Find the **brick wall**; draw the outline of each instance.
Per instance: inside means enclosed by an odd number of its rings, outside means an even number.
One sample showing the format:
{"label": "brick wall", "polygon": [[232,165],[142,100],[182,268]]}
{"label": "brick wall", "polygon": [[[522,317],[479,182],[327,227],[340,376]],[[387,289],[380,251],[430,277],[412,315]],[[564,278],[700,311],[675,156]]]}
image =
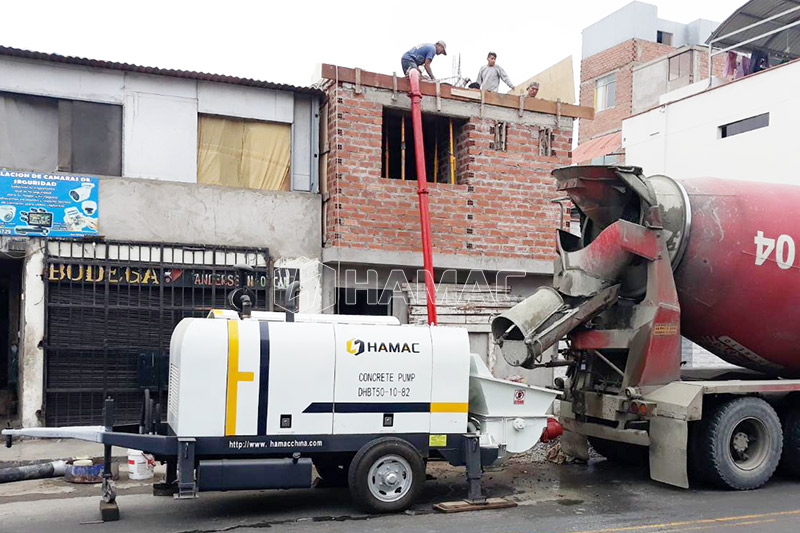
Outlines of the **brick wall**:
{"label": "brick wall", "polygon": [[614,107],[596,112],[594,120],[581,120],[579,131],[579,142],[581,143],[592,138],[621,129],[622,120],[632,115],[633,82],[633,67],[665,55],[675,49],[671,46],[653,42],[631,39],[586,58],[581,61],[580,105],[594,107],[595,82],[597,78],[612,72],[616,72],[616,99]]}
{"label": "brick wall", "polygon": [[[719,78],[724,78],[725,62],[725,55],[721,54],[712,58],[712,75]],[[699,80],[706,79],[708,78],[708,53],[697,53],[695,57],[698,59],[698,66]]]}
{"label": "brick wall", "polygon": [[[553,129],[552,156],[539,157],[539,126],[511,123],[507,124],[507,152],[492,149],[494,120],[482,119],[475,116],[463,126],[457,138],[457,184],[428,183],[434,252],[439,253],[550,260],[554,258],[554,232],[559,222],[559,207],[549,201],[558,196],[550,172],[555,168],[571,164],[572,129]],[[381,173],[381,148],[382,106],[354,93],[352,87],[334,85],[328,89],[329,106],[328,127],[330,150],[328,160],[328,190],[330,197],[326,204],[326,245],[393,251],[420,251],[420,228],[416,182],[382,178]]]}

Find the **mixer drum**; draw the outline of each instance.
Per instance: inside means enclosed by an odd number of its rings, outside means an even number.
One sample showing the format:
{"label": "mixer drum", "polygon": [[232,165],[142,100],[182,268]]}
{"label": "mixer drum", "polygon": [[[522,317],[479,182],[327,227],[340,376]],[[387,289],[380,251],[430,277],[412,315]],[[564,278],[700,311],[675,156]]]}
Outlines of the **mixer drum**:
{"label": "mixer drum", "polygon": [[796,239],[800,239],[800,221],[795,212],[800,204],[800,187],[795,186],[704,178],[678,181],[688,195],[690,207],[686,211],[688,230],[684,236],[685,249],[675,267],[675,280],[681,307],[681,333],[686,337],[730,363],[775,375],[800,376],[800,260],[796,248]]}

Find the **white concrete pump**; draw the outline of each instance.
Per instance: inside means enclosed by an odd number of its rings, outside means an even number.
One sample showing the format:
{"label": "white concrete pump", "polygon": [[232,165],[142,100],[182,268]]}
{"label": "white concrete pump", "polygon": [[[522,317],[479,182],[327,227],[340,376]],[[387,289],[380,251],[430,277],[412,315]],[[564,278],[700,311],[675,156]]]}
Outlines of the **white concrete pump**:
{"label": "white concrete pump", "polygon": [[[546,425],[546,412],[559,392],[493,378],[480,357],[470,353],[467,330],[446,327],[401,325],[394,318],[244,312],[245,319],[232,311],[214,311],[206,319],[186,318],[176,328],[171,339],[167,424],[151,423],[162,434],[134,434],[115,432],[109,419],[105,427],[5,429],[5,435],[80,439],[144,450],[168,464],[167,485],[161,487],[181,498],[196,497],[197,491],[309,487],[312,483],[312,464],[328,483],[347,483],[356,501],[370,513],[405,510],[414,500],[425,478],[425,465],[428,460],[445,460],[454,465],[467,465],[471,500],[480,500],[480,467],[501,461],[507,454],[525,452],[537,443]],[[114,500],[112,482],[106,481],[106,500]]]}

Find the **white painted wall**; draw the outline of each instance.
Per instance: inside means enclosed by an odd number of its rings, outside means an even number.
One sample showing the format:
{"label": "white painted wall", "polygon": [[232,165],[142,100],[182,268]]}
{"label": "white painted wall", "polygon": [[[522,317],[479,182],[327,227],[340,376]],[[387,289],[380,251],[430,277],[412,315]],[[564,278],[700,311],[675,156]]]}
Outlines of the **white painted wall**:
{"label": "white painted wall", "polygon": [[[623,121],[623,145],[626,151],[626,163],[642,167],[645,174],[664,174],[680,179],[705,176],[767,182],[800,184],[800,174],[788,158],[797,151],[797,125],[800,121],[800,93],[796,90],[800,82],[800,60],[768,70],[664,105]],[[720,126],[767,112],[770,114],[768,127],[725,138],[720,138]],[[663,98],[669,101],[669,93]]]}
{"label": "white painted wall", "polygon": [[658,30],[673,34],[672,46],[694,45],[703,43],[719,23],[702,19],[686,24],[657,18],[658,9],[655,5],[638,1],[633,1],[584,29],[582,33],[582,58],[586,58],[630,39],[638,39],[647,41],[656,42]]}
{"label": "white painted wall", "polygon": [[293,123],[293,93],[207,82],[197,82],[198,112],[203,113],[285,123]]}
{"label": "white painted wall", "polygon": [[582,33],[582,58],[586,58],[633,38],[651,41],[656,41],[657,23],[657,6],[642,2],[634,1],[624,6],[584,29]]}
{"label": "white painted wall", "polygon": [[[197,114],[201,113],[293,124],[293,147],[292,182],[296,189],[315,192],[317,183],[318,135],[318,102],[316,98],[290,92],[174,78],[163,76],[111,70],[0,56],[0,91],[50,97],[123,105],[123,177],[197,183]],[[296,114],[296,98],[304,112]],[[299,119],[309,123],[296,124]]]}
{"label": "white painted wall", "polygon": [[44,320],[45,310],[43,273],[44,269],[44,256],[43,249],[36,240],[36,244],[31,246],[23,265],[23,322],[22,327],[23,335],[19,366],[20,377],[19,392],[19,411],[23,427],[37,427],[43,424],[42,408],[44,399],[44,351],[41,345],[44,333]]}
{"label": "white painted wall", "polygon": [[135,178],[166,179],[172,181],[197,183],[197,136],[198,126],[197,99],[130,91],[126,94],[123,119],[123,176]]}

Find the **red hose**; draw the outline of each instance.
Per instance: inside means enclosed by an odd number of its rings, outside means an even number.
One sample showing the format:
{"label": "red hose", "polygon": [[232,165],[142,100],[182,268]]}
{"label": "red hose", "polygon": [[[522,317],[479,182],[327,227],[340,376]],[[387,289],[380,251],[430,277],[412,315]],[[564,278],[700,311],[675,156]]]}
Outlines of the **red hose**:
{"label": "red hose", "polygon": [[433,275],[431,235],[427,183],[421,113],[421,101],[422,95],[420,90],[419,71],[416,69],[412,69],[408,72],[411,103],[415,158],[418,188],[423,254],[425,277],[428,323],[436,325],[437,321],[435,299],[435,287]]}
{"label": "red hose", "polygon": [[541,441],[546,443],[551,441],[563,434],[563,427],[554,417],[549,417],[547,421],[547,425],[543,431],[541,437]]}

